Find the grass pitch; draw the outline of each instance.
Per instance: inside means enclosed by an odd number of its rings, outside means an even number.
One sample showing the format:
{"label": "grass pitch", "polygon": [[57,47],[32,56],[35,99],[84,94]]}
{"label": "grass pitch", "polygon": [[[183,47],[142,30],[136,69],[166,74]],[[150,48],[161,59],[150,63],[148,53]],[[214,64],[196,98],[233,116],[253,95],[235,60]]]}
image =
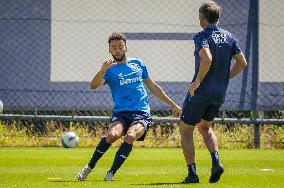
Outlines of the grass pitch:
{"label": "grass pitch", "polygon": [[220,150],[221,160],[225,168],[225,172],[217,184],[209,184],[208,181],[210,174],[211,159],[207,150],[197,150],[196,155],[197,171],[200,179],[200,183],[195,185],[182,185],[178,183],[187,175],[187,168],[184,161],[182,150],[178,148],[134,148],[128,159],[119,170],[115,176],[115,181],[107,182],[103,181],[105,174],[111,165],[117,148],[111,148],[98,163],[96,167],[86,180],[82,182],[76,180],[77,173],[89,160],[94,150],[93,148],[78,148],[74,149],[54,148],[0,148],[0,187],[37,187],[105,187],[118,187],[122,188],[129,187],[187,187],[191,186],[198,187],[276,187],[284,187],[284,150]]}

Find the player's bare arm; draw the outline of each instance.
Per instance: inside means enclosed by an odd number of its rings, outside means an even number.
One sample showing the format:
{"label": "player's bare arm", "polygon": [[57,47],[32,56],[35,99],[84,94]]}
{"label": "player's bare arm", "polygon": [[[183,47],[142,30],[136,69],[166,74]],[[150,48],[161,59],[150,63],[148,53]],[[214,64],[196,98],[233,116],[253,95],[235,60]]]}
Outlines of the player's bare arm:
{"label": "player's bare arm", "polygon": [[110,59],[105,61],[103,62],[105,63],[103,63],[101,68],[94,77],[93,80],[92,80],[90,85],[91,89],[95,89],[104,84],[105,83],[105,79],[103,78],[105,71],[116,64],[117,63],[115,63]]}
{"label": "player's bare arm", "polygon": [[144,82],[148,89],[153,93],[161,100],[165,103],[169,105],[173,109],[175,114],[178,116],[181,114],[181,107],[176,104],[163,90],[160,86],[149,77],[145,79],[144,78]]}
{"label": "player's bare arm", "polygon": [[243,54],[244,53],[240,53],[235,55],[234,54],[233,58],[235,61],[235,62],[230,71],[230,75],[229,77],[230,79],[238,75],[247,65],[247,63],[245,58]]}
{"label": "player's bare arm", "polygon": [[190,85],[189,90],[190,95],[193,96],[194,96],[195,91],[199,86],[202,81],[206,75],[210,68],[212,60],[212,56],[210,51],[209,48],[203,48],[199,51],[199,55],[201,59],[200,65],[199,67],[199,71],[197,77],[194,82]]}

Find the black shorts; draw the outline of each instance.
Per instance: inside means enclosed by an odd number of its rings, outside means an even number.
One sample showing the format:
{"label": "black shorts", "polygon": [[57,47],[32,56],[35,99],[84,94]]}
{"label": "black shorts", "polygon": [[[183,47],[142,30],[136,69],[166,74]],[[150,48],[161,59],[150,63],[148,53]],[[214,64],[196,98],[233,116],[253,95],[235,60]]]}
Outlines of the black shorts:
{"label": "black shorts", "polygon": [[136,122],[140,122],[144,127],[145,131],[143,135],[139,138],[138,137],[137,141],[144,141],[145,138],[147,134],[148,128],[151,126],[152,120],[151,116],[147,113],[142,111],[121,111],[123,112],[119,112],[113,113],[112,117],[110,119],[110,123],[112,123],[116,121],[118,121],[122,123],[124,128],[124,135],[126,134],[129,128],[132,124]]}
{"label": "black shorts", "polygon": [[208,121],[213,121],[214,119],[218,114],[220,108],[222,104],[213,104],[209,101],[211,100],[197,100],[193,97],[188,94],[185,99],[184,103],[183,104],[182,112],[180,120],[186,124],[195,126],[197,124],[201,121],[201,119]]}

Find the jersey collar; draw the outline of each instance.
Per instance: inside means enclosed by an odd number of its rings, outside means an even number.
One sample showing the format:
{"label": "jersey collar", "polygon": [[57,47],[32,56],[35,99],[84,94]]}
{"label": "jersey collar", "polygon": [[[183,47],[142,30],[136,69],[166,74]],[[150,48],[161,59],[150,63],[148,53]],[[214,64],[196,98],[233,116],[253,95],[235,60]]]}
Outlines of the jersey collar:
{"label": "jersey collar", "polygon": [[212,30],[216,30],[220,29],[220,27],[216,25],[217,26],[208,26],[204,29],[205,31]]}

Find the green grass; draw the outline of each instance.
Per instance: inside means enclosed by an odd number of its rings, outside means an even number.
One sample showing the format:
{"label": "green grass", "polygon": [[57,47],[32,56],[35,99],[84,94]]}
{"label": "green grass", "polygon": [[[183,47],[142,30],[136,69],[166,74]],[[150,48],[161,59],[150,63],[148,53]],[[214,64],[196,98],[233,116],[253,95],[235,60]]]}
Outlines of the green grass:
{"label": "green grass", "polygon": [[[0,148],[0,187],[65,187],[118,187],[122,188],[127,187],[188,187],[191,185],[184,185],[176,184],[186,176],[187,170],[183,157],[182,150],[178,148],[135,148],[128,159],[115,176],[115,181],[111,182],[104,182],[103,179],[106,172],[110,167],[117,148],[111,148],[103,157],[86,181],[80,182],[75,179],[77,172],[89,161],[94,149],[87,148],[66,149],[62,148]],[[284,187],[284,150],[220,150],[221,160],[225,168],[225,172],[218,184],[208,184],[210,172],[211,159],[206,149],[200,149],[196,151],[197,170],[200,180],[200,184],[191,186],[199,187]],[[51,178],[60,178],[58,179],[49,179]]]}

